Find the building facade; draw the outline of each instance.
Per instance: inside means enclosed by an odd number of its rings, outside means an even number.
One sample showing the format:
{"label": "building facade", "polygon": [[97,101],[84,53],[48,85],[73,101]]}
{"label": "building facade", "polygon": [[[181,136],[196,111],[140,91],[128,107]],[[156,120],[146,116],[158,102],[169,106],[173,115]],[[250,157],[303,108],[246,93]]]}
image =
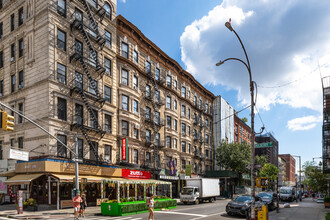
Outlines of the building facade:
{"label": "building facade", "polygon": [[296,169],[295,168],[296,162],[294,158],[289,154],[280,154],[279,157],[283,158],[286,162],[286,185],[289,186],[295,186],[296,184],[295,173]]}
{"label": "building facade", "polygon": [[286,160],[284,158],[280,157],[278,157],[278,167],[279,171],[278,176],[278,185],[279,187],[284,186],[286,186]]}
{"label": "building facade", "polygon": [[[257,144],[255,148],[255,155],[259,155],[260,156],[265,155],[267,158],[267,163],[270,163],[278,167],[278,142],[275,138],[271,133],[267,133],[263,135],[259,135],[255,137],[255,142],[256,140]],[[270,143],[269,146],[261,147],[258,146],[258,144],[262,144],[265,143]]]}
{"label": "building facade", "polygon": [[235,125],[234,128],[234,141],[238,143],[246,142],[246,143],[250,145],[251,143],[251,137],[252,139],[251,133],[251,129],[243,120],[238,117],[237,113],[235,113],[234,117],[234,121]]}
{"label": "building facade", "polygon": [[[216,152],[217,146],[218,148],[221,142],[221,141],[225,141],[231,144],[234,140],[234,110],[232,106],[222,97],[218,96],[214,99],[213,104],[213,142],[214,152]],[[214,167],[214,169],[217,170],[219,169],[215,162]],[[216,161],[215,157],[215,153],[214,156],[214,161]]]}
{"label": "building facade", "polygon": [[322,78],[323,98],[323,117],[322,138],[322,146],[323,172],[326,173],[330,173],[330,122],[329,118],[330,112],[330,76]]}

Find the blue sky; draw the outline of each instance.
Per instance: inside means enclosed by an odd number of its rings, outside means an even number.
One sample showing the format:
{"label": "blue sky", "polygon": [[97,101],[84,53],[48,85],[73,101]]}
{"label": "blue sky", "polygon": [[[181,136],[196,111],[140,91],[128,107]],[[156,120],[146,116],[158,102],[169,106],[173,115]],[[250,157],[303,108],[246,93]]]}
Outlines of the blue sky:
{"label": "blue sky", "polygon": [[[233,0],[216,1],[212,0],[118,0],[117,13],[122,15],[135,25],[152,41],[171,57],[178,62],[208,89],[216,95],[222,95],[237,111],[248,105],[250,101],[248,74],[244,66],[237,62],[228,62],[217,68],[214,63],[229,57],[245,58],[236,36],[223,25],[230,17],[233,26],[240,36],[245,46],[249,56],[254,80],[258,85],[258,95],[257,106],[267,131],[272,132],[279,142],[280,153],[288,153],[302,156],[303,162],[322,155],[322,92],[321,77],[329,75],[330,47],[330,5],[328,0]],[[256,115],[256,132],[262,126],[261,119]],[[238,116],[250,119],[249,110],[245,110]]]}

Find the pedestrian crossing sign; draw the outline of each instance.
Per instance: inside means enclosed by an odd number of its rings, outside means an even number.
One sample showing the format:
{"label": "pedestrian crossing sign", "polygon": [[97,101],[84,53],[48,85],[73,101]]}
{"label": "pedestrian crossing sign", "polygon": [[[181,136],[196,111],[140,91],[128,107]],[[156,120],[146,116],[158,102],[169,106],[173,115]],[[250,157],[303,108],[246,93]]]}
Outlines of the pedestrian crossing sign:
{"label": "pedestrian crossing sign", "polygon": [[261,178],[257,178],[256,181],[256,186],[259,187],[268,187],[270,185],[269,180],[268,178],[264,177],[259,177]]}

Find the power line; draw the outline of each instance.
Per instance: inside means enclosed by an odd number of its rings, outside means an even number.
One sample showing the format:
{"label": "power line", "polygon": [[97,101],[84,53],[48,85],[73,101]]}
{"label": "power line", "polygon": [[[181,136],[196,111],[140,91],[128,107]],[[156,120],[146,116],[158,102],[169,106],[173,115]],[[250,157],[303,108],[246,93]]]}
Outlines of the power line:
{"label": "power line", "polygon": [[263,126],[267,133],[268,133],[268,132],[261,117],[261,116],[257,107],[257,105],[255,105],[256,110],[260,120]]}
{"label": "power line", "polygon": [[[237,113],[239,113],[246,109],[250,107],[252,105],[249,105],[240,110],[236,112]],[[230,115],[224,118],[220,119],[220,121],[219,122],[224,120],[228,118],[233,116],[234,115],[235,115],[235,113]]]}
{"label": "power line", "polygon": [[272,86],[266,86],[258,85],[258,87],[263,88],[270,88],[268,89],[277,88],[284,87],[299,81],[303,79],[309,75],[313,73],[319,69],[321,67],[325,66],[330,62],[327,62],[321,66],[316,67],[315,69],[301,77],[292,81],[286,83],[280,84],[282,85]]}

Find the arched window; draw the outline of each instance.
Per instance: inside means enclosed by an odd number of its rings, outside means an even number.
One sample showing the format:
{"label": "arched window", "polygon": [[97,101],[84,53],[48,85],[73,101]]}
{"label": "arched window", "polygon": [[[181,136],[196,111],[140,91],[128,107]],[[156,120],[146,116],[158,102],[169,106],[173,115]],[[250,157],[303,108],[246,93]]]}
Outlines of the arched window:
{"label": "arched window", "polygon": [[104,6],[104,8],[106,12],[105,11],[105,16],[110,19],[111,19],[111,8],[109,4],[107,3],[105,3]]}

